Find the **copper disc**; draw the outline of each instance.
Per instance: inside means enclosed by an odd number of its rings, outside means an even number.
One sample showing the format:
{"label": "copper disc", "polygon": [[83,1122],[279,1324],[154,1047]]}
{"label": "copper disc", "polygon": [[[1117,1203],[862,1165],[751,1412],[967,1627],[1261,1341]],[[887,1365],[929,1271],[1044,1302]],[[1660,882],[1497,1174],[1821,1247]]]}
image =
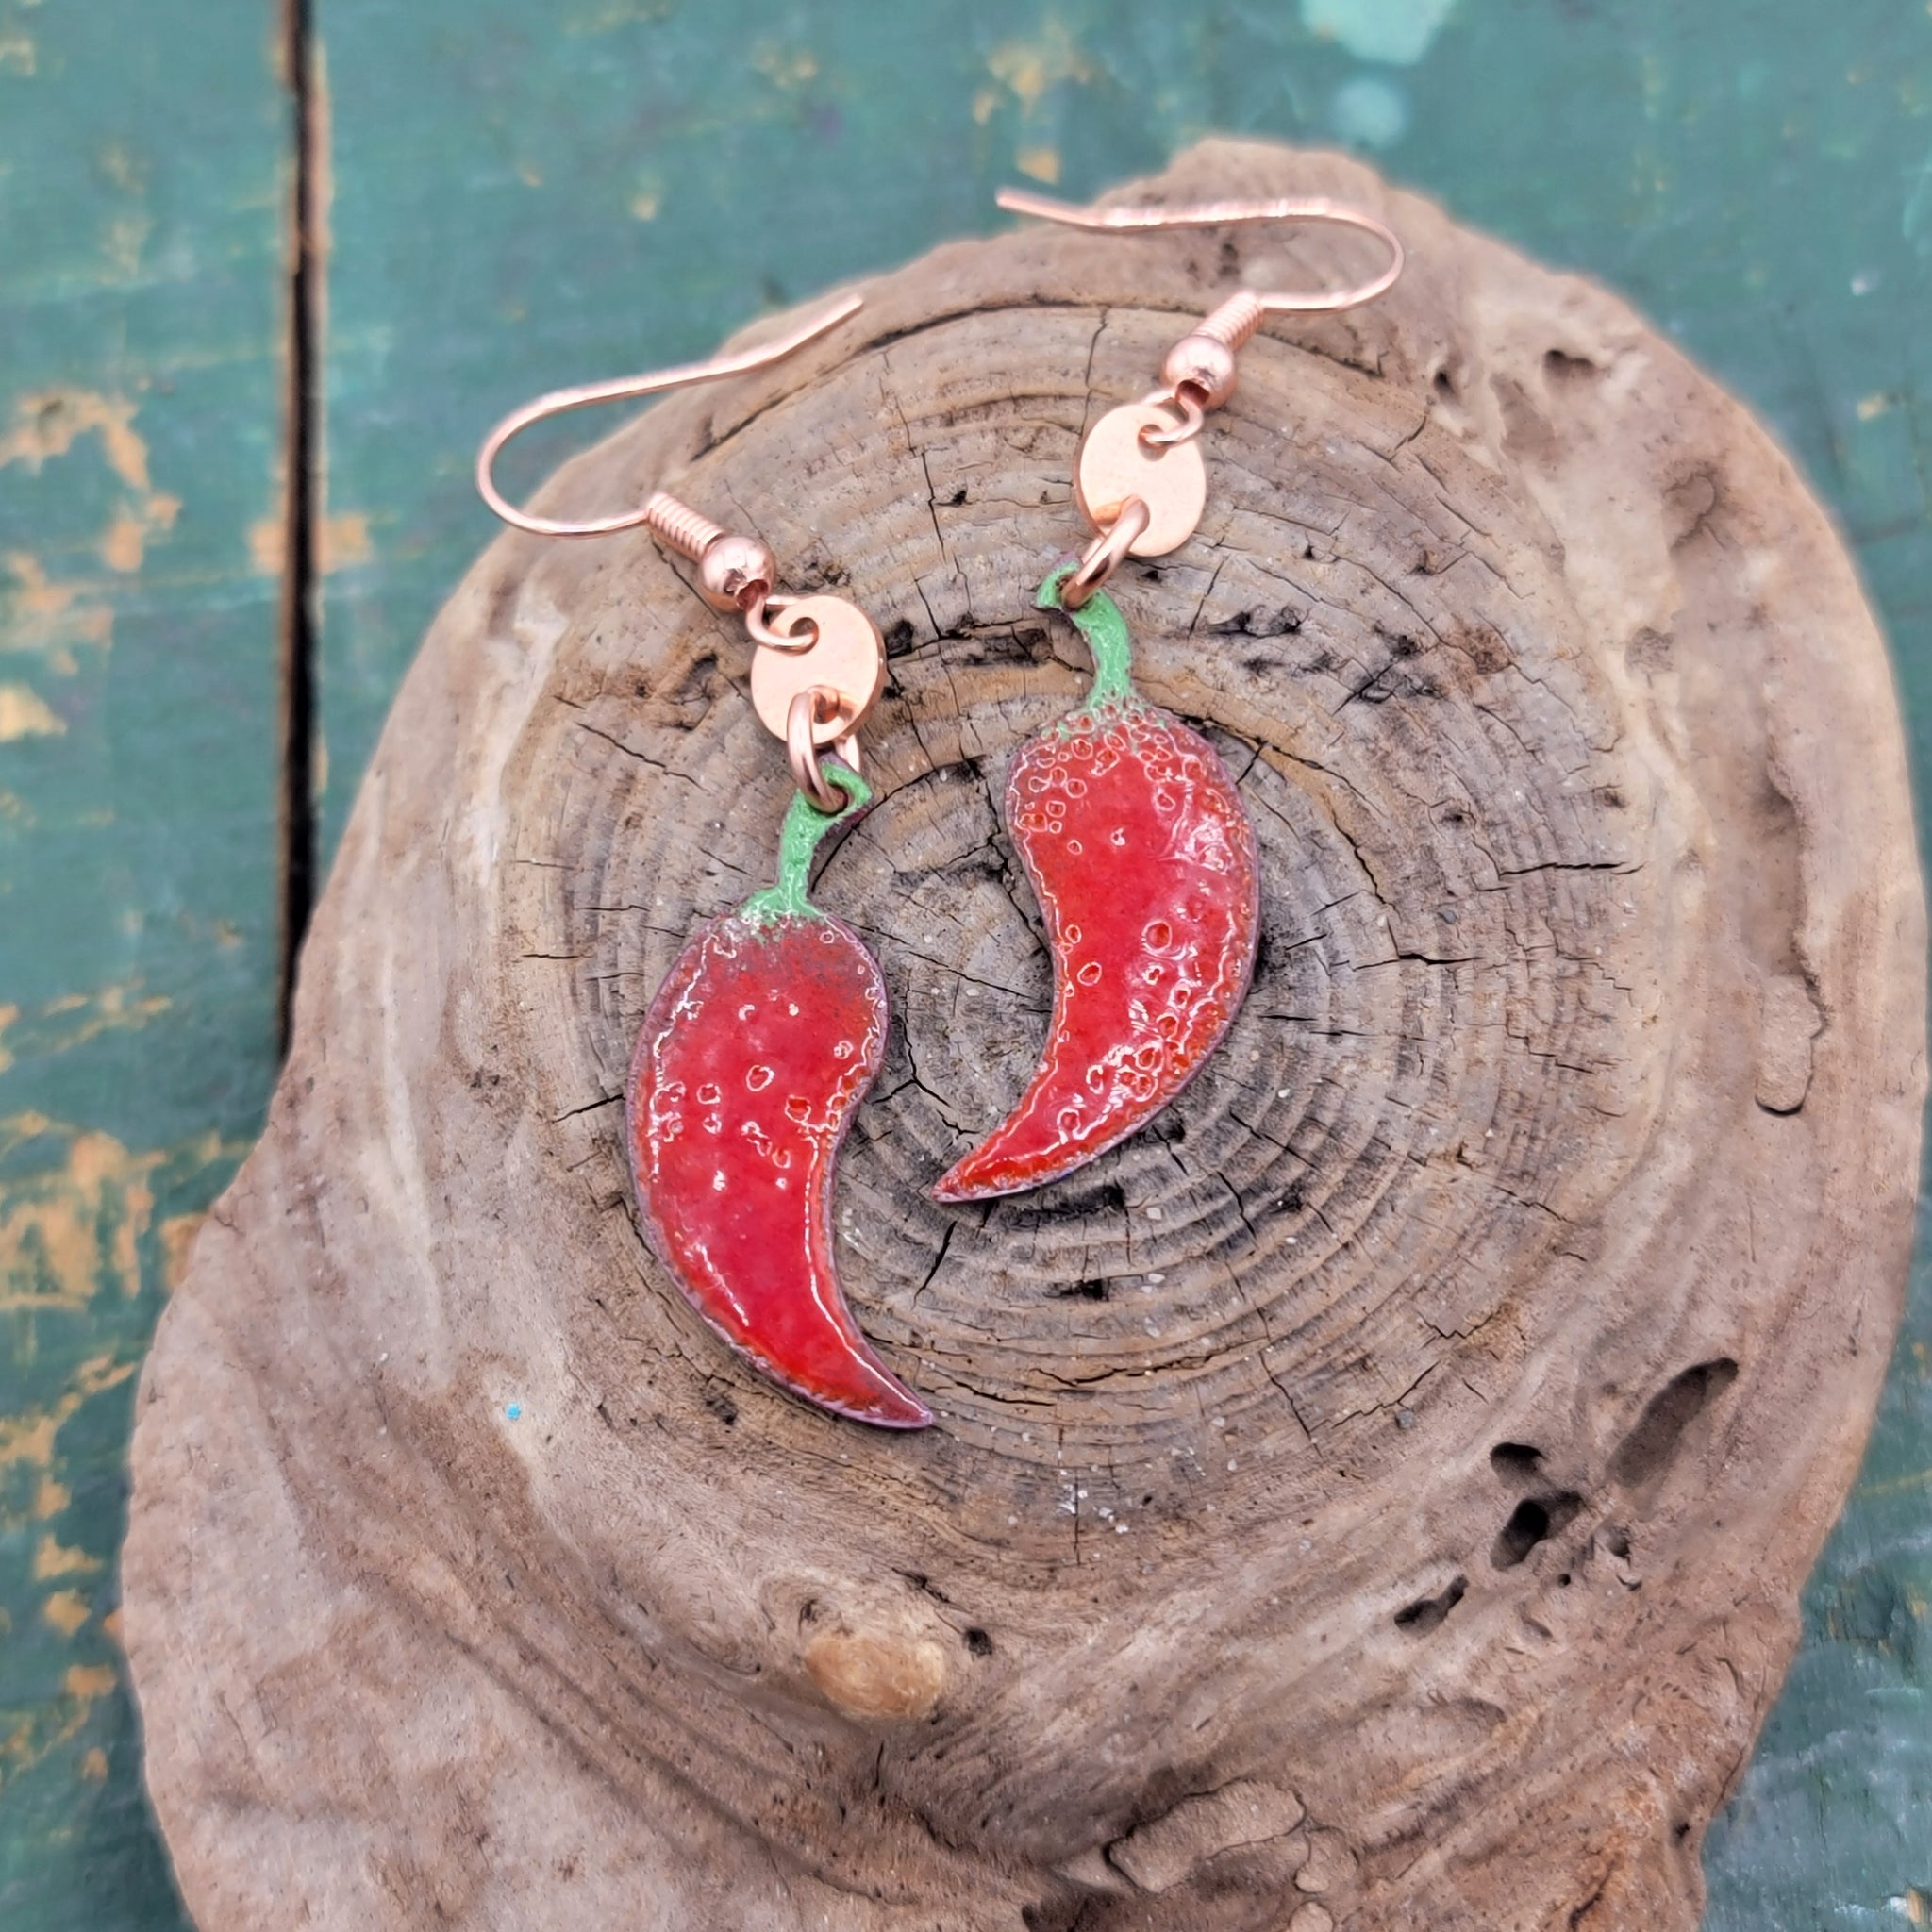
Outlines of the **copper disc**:
{"label": "copper disc", "polygon": [[885,682],[885,654],[882,634],[867,614],[845,599],[814,594],[790,603],[771,616],[771,627],[783,636],[795,635],[808,625],[816,626],[818,637],[808,649],[789,652],[761,647],[754,653],[750,680],[752,701],[760,720],[778,739],[785,740],[791,702],[797,693],[816,686],[829,687],[840,698],[836,712],[814,724],[814,742],[823,749],[853,730],[879,697]]}
{"label": "copper disc", "polygon": [[1196,441],[1151,449],[1140,440],[1142,429],[1169,430],[1175,426],[1175,415],[1155,405],[1138,404],[1115,408],[1101,418],[1085,437],[1078,461],[1074,491],[1082,511],[1097,530],[1108,527],[1126,497],[1139,495],[1147,505],[1151,515],[1147,530],[1131,544],[1129,554],[1143,558],[1164,555],[1185,542],[1198,525],[1206,502],[1205,464]]}

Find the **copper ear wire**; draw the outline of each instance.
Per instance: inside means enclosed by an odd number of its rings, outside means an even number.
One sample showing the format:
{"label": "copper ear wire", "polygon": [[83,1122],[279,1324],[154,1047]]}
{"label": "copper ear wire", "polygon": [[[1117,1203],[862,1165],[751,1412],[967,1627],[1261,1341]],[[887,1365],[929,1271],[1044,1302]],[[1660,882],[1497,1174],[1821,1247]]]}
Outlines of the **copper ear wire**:
{"label": "copper ear wire", "polygon": [[1339,312],[1376,299],[1396,284],[1407,259],[1401,241],[1387,225],[1362,208],[1323,198],[1293,198],[1251,202],[1222,202],[1166,208],[1141,206],[1082,208],[1024,191],[1002,189],[995,199],[1006,210],[1092,231],[1134,233],[1282,222],[1340,225],[1374,238],[1388,252],[1388,261],[1376,275],[1336,291],[1237,291],[1172,347],[1161,365],[1163,386],[1144,400],[1171,405],[1182,413],[1173,427],[1143,429],[1141,440],[1150,448],[1168,448],[1191,440],[1201,430],[1206,411],[1224,404],[1236,386],[1235,356],[1270,314]]}
{"label": "copper ear wire", "polygon": [[[824,777],[817,762],[821,744],[831,743],[856,773],[860,767],[856,728],[883,688],[884,645],[876,626],[864,612],[841,598],[785,596],[774,591],[776,565],[769,547],[754,536],[733,533],[666,491],[655,491],[636,510],[576,523],[540,517],[509,504],[493,481],[494,461],[513,436],[553,416],[593,405],[627,400],[748,373],[771,365],[828,332],[862,307],[863,297],[854,293],[784,336],[732,356],[545,393],[508,414],[490,431],[477,454],[475,475],[479,495],[498,518],[527,534],[567,538],[600,537],[643,526],[668,548],[698,564],[699,591],[715,608],[739,612],[756,646],[751,697],[761,721],[787,743],[788,758],[798,786],[823,811],[841,810],[845,799]],[[794,661],[782,676],[763,675],[766,650]],[[835,681],[819,683],[808,659],[815,653]]]}
{"label": "copper ear wire", "polygon": [[863,297],[855,292],[782,337],[733,355],[602,382],[560,389],[540,396],[508,414],[492,428],[479,450],[475,469],[476,487],[486,504],[501,520],[527,533],[557,537],[596,537],[647,525],[684,555],[698,559],[708,542],[724,534],[720,527],[663,492],[657,492],[639,508],[601,519],[572,523],[535,516],[509,504],[495,487],[492,466],[504,446],[518,433],[552,416],[604,403],[628,400],[754,372],[781,360],[837,326],[862,308]]}
{"label": "copper ear wire", "polygon": [[1338,312],[1374,299],[1393,286],[1405,265],[1403,243],[1387,225],[1363,209],[1321,198],[1211,203],[1176,207],[1125,206],[1081,208],[1025,191],[1002,189],[995,200],[1006,210],[1091,231],[1132,233],[1276,222],[1301,222],[1347,227],[1378,240],[1389,257],[1379,274],[1340,290],[1236,291],[1171,347],[1161,364],[1162,386],[1137,403],[1109,409],[1083,437],[1074,477],[1074,498],[1096,534],[1061,585],[1061,603],[1071,610],[1086,603],[1128,557],[1166,556],[1191,538],[1206,504],[1206,477],[1200,451],[1192,446],[1209,410],[1225,404],[1237,385],[1237,355],[1269,314]]}
{"label": "copper ear wire", "polygon": [[1398,236],[1376,217],[1351,205],[1322,198],[1293,198],[1251,202],[1222,202],[1175,207],[1125,206],[1083,208],[1021,190],[1002,189],[996,194],[997,205],[1009,211],[1091,230],[1116,232],[1155,232],[1185,228],[1291,222],[1341,225],[1373,236],[1388,249],[1390,261],[1379,275],[1358,284],[1335,291],[1241,291],[1209,318],[1211,324],[1240,305],[1254,305],[1254,316],[1237,337],[1223,338],[1234,348],[1245,341],[1267,313],[1337,312],[1373,300],[1391,288],[1402,273],[1406,255]]}
{"label": "copper ear wire", "polygon": [[756,643],[790,652],[808,649],[816,635],[808,626],[794,637],[771,630],[767,614],[782,609],[786,601],[773,595],[775,564],[768,548],[755,537],[731,532],[664,491],[654,491],[639,508],[600,519],[570,522],[538,516],[511,505],[494,484],[493,464],[508,442],[524,430],[553,416],[599,404],[633,399],[753,372],[782,359],[838,325],[862,307],[863,297],[854,293],[784,336],[732,356],[545,393],[505,417],[489,432],[475,465],[476,487],[487,506],[504,522],[531,534],[569,538],[599,537],[643,526],[672,550],[699,565],[700,591],[716,608],[740,610]]}

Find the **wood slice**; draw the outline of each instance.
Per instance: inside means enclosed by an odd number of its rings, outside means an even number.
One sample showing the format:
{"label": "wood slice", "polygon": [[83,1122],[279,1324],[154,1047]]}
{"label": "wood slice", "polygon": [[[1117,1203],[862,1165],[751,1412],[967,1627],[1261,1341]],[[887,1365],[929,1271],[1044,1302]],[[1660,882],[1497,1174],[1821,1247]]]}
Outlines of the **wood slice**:
{"label": "wood slice", "polygon": [[1174,196],[1334,192],[1379,208],[1413,251],[1398,291],[1368,311],[1268,325],[1206,434],[1210,508],[1183,551],[1116,578],[1147,693],[1203,727],[1236,773],[1261,838],[1265,932],[1254,992],[1214,1061],[1156,1126],[1048,1191],[950,1209],[924,1191],[1012,1101],[1041,1038],[1051,975],[996,803],[1014,749],[1084,691],[1084,649],[1033,591],[1082,532],[1069,484],[1083,425],[1150,387],[1167,342],[1229,288],[1337,273],[1347,242],[1259,230],[1124,240],[1035,229],[949,246],[871,286],[862,316],[777,370],[654,408],[559,475],[546,507],[591,515],[663,484],[773,545],[794,590],[838,589],[885,627],[892,679],[867,742],[883,801],[830,857],[817,895],[871,940],[895,1003],[889,1060],[844,1155],[836,1201],[841,1272],[862,1324],[941,1421],[910,1440],[836,1422],[774,1392],[698,1323],[641,1243],[622,1158],[620,1090],[637,1022],[688,931],[767,878],[790,779],[745,696],[750,647],[648,539],[497,541],[433,626],[372,766],[305,958],[297,1041],[264,1139],[205,1230],[142,1381],[125,1615],[158,1813],[204,1930],[430,1925],[1079,1932],[1692,1926],[1704,1827],[1740,1769],[1796,1641],[1795,1594],[1855,1473],[1901,1307],[1924,1095],[1924,919],[1898,716],[1880,639],[1829,525],[1762,428],[1613,298],[1531,264],[1339,157],[1208,142],[1155,185]]}

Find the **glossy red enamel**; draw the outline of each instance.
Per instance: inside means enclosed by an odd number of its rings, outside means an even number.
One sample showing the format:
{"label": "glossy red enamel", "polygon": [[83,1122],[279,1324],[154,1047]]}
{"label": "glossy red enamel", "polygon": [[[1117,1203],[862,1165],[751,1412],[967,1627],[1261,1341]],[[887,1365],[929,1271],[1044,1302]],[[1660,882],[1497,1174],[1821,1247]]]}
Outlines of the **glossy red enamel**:
{"label": "glossy red enamel", "polygon": [[[1202,736],[1125,687],[1124,657],[1092,703],[1024,746],[1010,774],[1006,800],[1008,827],[1045,920],[1056,976],[1053,1017],[1038,1068],[1008,1118],[934,1187],[937,1198],[957,1201],[1003,1194],[1059,1178],[1145,1124],[1198,1070],[1232,1023],[1252,974],[1258,934],[1258,882],[1256,836],[1232,779]],[[1083,631],[1119,617],[1099,594],[1081,614]]]}
{"label": "glossy red enamel", "polygon": [[912,1429],[931,1423],[931,1411],[892,1375],[858,1329],[835,1275],[830,1199],[837,1151],[881,1060],[889,1010],[878,964],[851,927],[811,908],[777,913],[748,908],[708,923],[689,941],[656,997],[638,1040],[627,1089],[627,1139],[646,1238],[694,1307],[728,1341],[774,1381],[826,1409],[876,1425]]}

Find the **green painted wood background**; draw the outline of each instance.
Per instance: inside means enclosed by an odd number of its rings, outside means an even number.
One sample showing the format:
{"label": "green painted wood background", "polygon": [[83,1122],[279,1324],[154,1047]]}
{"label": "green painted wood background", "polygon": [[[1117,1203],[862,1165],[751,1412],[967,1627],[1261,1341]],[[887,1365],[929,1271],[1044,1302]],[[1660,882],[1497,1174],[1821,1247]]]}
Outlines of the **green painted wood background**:
{"label": "green painted wood background", "polygon": [[[1847,529],[1893,642],[1923,789],[1932,756],[1932,18],[1924,0],[310,0],[327,224],[315,781],[325,862],[395,684],[429,615],[491,531],[466,480],[479,429],[535,389],[697,354],[758,310],[993,222],[991,188],[1027,175],[1082,195],[1213,129],[1350,143],[1474,224],[1620,289],[1772,422]],[[260,1122],[274,1071],[277,636],[292,127],[274,0],[0,0],[0,1924],[9,1932],[160,1932],[185,1924],[140,1790],[138,1743],[111,1626],[133,1373],[189,1234]],[[1932,1924],[1932,1266],[1922,1252],[1908,1322],[1859,1488],[1807,1592],[1805,1646],[1739,1794],[1707,1844],[1713,1932]]]}

